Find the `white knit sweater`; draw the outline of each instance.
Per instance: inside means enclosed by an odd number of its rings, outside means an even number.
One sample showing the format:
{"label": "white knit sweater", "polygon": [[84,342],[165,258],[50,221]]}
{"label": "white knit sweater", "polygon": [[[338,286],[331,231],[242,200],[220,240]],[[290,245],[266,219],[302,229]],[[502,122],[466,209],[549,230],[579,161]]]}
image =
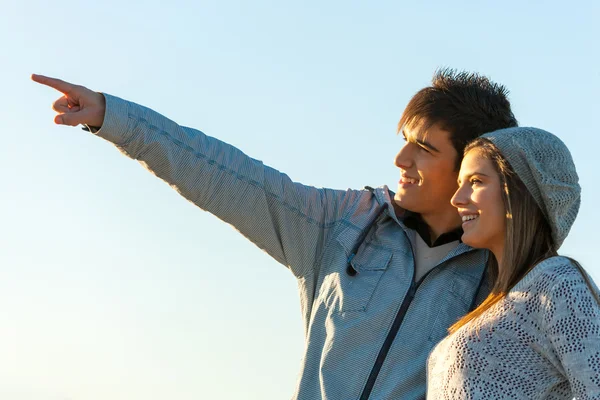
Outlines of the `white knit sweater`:
{"label": "white knit sweater", "polygon": [[479,318],[462,327],[456,332],[446,338],[435,347],[428,360],[428,399],[600,399],[600,307],[583,279],[579,269],[564,257],[553,257],[539,264],[514,287],[505,298],[492,307]]}

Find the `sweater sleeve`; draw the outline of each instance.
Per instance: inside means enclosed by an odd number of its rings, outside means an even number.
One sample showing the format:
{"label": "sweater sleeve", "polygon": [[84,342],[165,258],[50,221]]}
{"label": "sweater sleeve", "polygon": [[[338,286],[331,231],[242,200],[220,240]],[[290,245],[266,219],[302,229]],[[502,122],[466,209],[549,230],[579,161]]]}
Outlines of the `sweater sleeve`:
{"label": "sweater sleeve", "polygon": [[154,174],[166,182],[188,200],[233,226],[250,240],[292,271],[298,278],[313,273],[323,248],[335,226],[349,210],[356,206],[361,199],[367,201],[367,191],[319,189],[294,182],[286,175],[246,155],[238,149],[197,130],[181,126],[165,117],[145,107],[105,94],[107,108],[103,125],[95,134],[113,143],[127,156],[138,161]]}
{"label": "sweater sleeve", "polygon": [[583,278],[579,270],[571,265],[564,267],[543,301],[543,318],[546,331],[553,351],[560,364],[558,367],[568,380],[574,397],[578,399],[600,399],[600,306],[593,292],[599,293],[592,281],[591,288]]}

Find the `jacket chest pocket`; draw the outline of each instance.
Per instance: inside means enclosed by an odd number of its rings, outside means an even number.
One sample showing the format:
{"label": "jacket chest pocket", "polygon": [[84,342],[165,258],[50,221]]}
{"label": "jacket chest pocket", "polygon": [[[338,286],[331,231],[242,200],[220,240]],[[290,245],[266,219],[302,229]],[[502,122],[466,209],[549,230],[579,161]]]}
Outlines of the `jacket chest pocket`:
{"label": "jacket chest pocket", "polygon": [[478,282],[462,279],[454,278],[449,292],[444,301],[440,302],[437,308],[437,316],[434,323],[429,337],[429,341],[435,344],[448,335],[448,328],[469,312],[469,308],[478,289]]}
{"label": "jacket chest pocket", "polygon": [[[350,260],[338,270],[327,275],[322,284],[319,296],[324,302],[327,308],[338,312],[362,312],[366,311],[370,302],[375,300],[373,298],[379,283],[386,271],[392,256],[392,251],[365,241],[353,257],[350,250],[345,252]],[[347,250],[343,237],[338,239],[343,248]]]}

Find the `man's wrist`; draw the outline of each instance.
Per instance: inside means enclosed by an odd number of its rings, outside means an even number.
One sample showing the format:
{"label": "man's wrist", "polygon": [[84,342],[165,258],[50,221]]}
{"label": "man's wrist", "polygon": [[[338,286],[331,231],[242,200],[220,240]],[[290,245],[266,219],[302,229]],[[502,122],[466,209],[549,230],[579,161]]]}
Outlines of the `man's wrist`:
{"label": "man's wrist", "polygon": [[90,132],[95,134],[96,133],[102,128],[100,127],[92,126],[85,124],[84,123],[82,129],[85,131]]}

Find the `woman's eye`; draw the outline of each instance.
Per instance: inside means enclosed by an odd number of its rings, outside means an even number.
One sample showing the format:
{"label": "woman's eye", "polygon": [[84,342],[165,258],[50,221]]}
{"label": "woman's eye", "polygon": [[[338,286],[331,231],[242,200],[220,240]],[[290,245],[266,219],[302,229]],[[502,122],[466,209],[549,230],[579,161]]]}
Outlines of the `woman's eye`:
{"label": "woman's eye", "polygon": [[419,146],[420,149],[428,153],[430,153],[430,151],[426,148],[422,146]]}
{"label": "woman's eye", "polygon": [[470,185],[480,184],[481,182],[481,180],[474,178],[472,179],[471,179],[470,183],[472,184]]}

